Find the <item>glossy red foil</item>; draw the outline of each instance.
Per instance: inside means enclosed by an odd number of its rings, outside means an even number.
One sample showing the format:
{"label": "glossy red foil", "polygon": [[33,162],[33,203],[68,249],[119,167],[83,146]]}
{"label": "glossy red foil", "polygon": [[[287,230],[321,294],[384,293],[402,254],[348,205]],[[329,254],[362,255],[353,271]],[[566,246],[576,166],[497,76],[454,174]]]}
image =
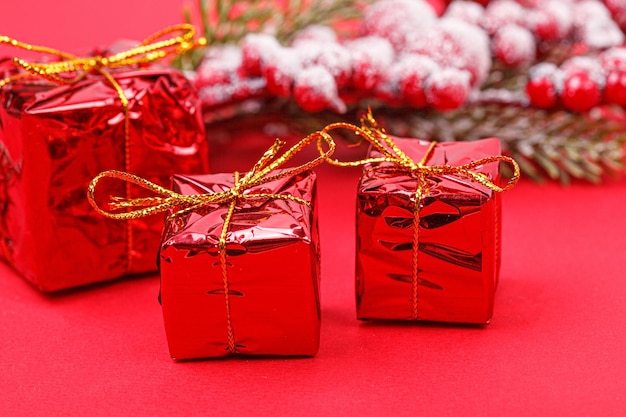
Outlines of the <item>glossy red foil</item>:
{"label": "glossy red foil", "polygon": [[[413,297],[413,281],[414,210],[416,199],[417,180],[413,174],[394,170],[380,170],[381,164],[373,164],[365,167],[358,186],[357,203],[357,237],[356,282],[357,317],[363,319],[417,320],[485,324],[491,319],[500,263],[500,195],[462,175],[430,176],[427,180],[428,194],[422,198],[419,222],[417,298]],[[479,141],[443,143],[437,144],[426,165],[461,165],[488,156],[501,155],[499,139],[484,139]],[[414,139],[396,138],[397,145],[416,162],[425,155],[429,142]],[[498,182],[498,164],[488,164],[477,169]],[[417,318],[414,314],[413,299],[417,300]],[[375,151],[371,151],[371,156],[381,156]]]}
{"label": "glossy red foil", "polygon": [[[92,209],[86,198],[87,185],[94,176],[105,170],[114,169],[130,172],[160,184],[169,185],[173,173],[205,173],[208,169],[208,151],[198,98],[183,74],[171,69],[120,70],[113,74],[129,101],[130,137],[125,141],[124,110],[117,92],[101,75],[89,75],[86,79],[71,85],[60,86],[34,77],[13,81],[0,89],[0,248],[0,254],[26,279],[42,291],[54,291],[112,279],[125,275],[155,271],[163,218],[152,217],[132,221],[129,235],[126,222],[105,219]],[[127,192],[124,185],[103,185],[101,195],[136,196],[140,191]],[[0,76],[5,77],[14,74],[14,67],[9,59],[0,64]]]}
{"label": "glossy red foil", "polygon": [[[292,355],[313,356],[318,352],[320,329],[319,281],[320,277],[318,228],[315,206],[315,175],[311,170],[299,175],[271,182],[249,189],[245,193],[288,194],[311,202],[311,207],[297,202],[274,199],[262,200],[239,200],[229,225],[226,240],[226,256],[229,311],[227,304],[218,244],[229,204],[207,206],[185,215],[173,216],[167,220],[160,252],[161,298],[165,327],[171,356],[177,360],[238,355]],[[214,174],[201,176],[175,176],[173,190],[186,195],[223,191],[234,185],[233,174]],[[229,318],[235,347],[234,353],[229,347]]]}

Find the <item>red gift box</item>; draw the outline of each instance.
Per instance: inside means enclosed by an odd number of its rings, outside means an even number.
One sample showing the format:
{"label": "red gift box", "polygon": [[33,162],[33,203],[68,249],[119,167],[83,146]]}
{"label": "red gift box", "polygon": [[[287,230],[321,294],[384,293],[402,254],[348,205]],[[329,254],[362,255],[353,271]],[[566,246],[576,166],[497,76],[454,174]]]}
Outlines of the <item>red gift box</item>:
{"label": "red gift box", "polygon": [[[315,174],[310,170],[296,175],[264,183],[247,189],[243,195],[260,194],[271,196],[259,199],[238,198],[232,206],[232,217],[228,217],[229,204],[211,204],[199,207],[188,213],[175,215],[167,220],[160,252],[161,298],[165,327],[171,356],[177,360],[226,356],[231,354],[252,355],[291,355],[314,356],[318,350],[320,327],[319,278],[319,245],[316,209]],[[231,173],[196,176],[174,176],[174,192],[185,195],[214,194],[230,190],[236,181]],[[272,198],[271,195],[293,196],[308,202],[310,206],[294,200]],[[226,230],[223,251],[219,249],[222,230]]]}
{"label": "red gift box", "polygon": [[[435,169],[423,176],[387,162],[366,165],[358,186],[356,282],[357,316],[361,319],[417,320],[485,324],[491,320],[500,263],[500,195],[465,172],[455,172],[447,167],[456,167],[501,154],[499,139],[486,139],[470,142],[438,143],[430,150],[431,143],[421,140],[391,137],[399,148],[413,161],[418,161],[430,152],[424,165],[432,167],[445,167],[439,172]],[[472,167],[471,171],[484,174],[496,185],[499,177],[499,166],[496,162]],[[370,152],[370,157],[381,157],[381,153],[374,149]],[[416,216],[416,203],[419,207]]]}
{"label": "red gift box", "polygon": [[[13,61],[5,60],[0,67],[0,77],[12,77],[0,90],[0,254],[25,278],[42,291],[54,291],[116,278],[124,275],[155,271],[163,219],[151,218],[119,222],[101,217],[90,206],[86,197],[87,185],[94,176],[104,170],[117,169],[136,173],[157,183],[168,184],[173,173],[205,173],[208,169],[208,151],[200,105],[196,93],[182,73],[172,69],[140,69],[135,66],[83,72],[83,78],[65,83],[38,76],[19,78]],[[130,189],[118,186],[108,189],[112,194],[136,197]]]}

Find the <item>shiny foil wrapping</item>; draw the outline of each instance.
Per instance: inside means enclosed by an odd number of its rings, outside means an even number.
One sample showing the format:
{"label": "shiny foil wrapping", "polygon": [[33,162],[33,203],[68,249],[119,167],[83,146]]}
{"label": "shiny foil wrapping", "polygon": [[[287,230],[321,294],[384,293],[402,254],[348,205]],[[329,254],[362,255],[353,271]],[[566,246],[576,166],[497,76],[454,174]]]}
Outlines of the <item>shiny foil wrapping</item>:
{"label": "shiny foil wrapping", "polygon": [[[34,77],[11,81],[0,90],[0,254],[24,277],[42,291],[54,291],[116,278],[124,275],[155,271],[163,218],[154,217],[122,222],[103,218],[92,209],[86,198],[87,185],[94,176],[105,170],[116,169],[136,174],[167,187],[173,173],[208,173],[208,151],[198,98],[183,74],[171,69],[115,70],[113,75],[129,100],[128,109],[129,129],[126,137],[124,108],[115,89],[101,75],[91,75],[71,85],[59,85]],[[137,196],[140,191],[128,190],[123,186],[103,186],[103,194],[127,197]],[[12,76],[15,70],[10,59],[0,63],[0,77]]]}
{"label": "shiny foil wrapping", "polygon": [[[316,209],[315,174],[310,170],[301,174],[270,182],[248,189],[244,193],[288,194],[311,202],[311,207],[301,203],[276,199],[252,200],[238,199],[232,218],[227,226],[225,265],[228,276],[224,277],[218,246],[229,204],[207,206],[186,214],[172,216],[167,220],[160,252],[161,300],[170,355],[177,360],[238,355],[291,355],[314,356],[318,350],[320,329],[319,282],[320,278],[319,245]],[[201,176],[174,176],[173,190],[186,195],[219,192],[233,187],[233,174],[214,174]]]}
{"label": "shiny foil wrapping", "polygon": [[[428,176],[426,180],[426,194],[417,202],[420,206],[417,243],[415,236],[414,208],[416,203],[417,180],[414,174],[396,169],[384,169],[389,164],[372,164],[365,167],[358,186],[357,203],[357,237],[356,282],[357,318],[365,319],[417,320],[485,324],[491,320],[500,264],[500,195],[462,175]],[[501,154],[499,139],[484,139],[472,142],[438,143],[426,165],[462,165],[481,158]],[[429,142],[414,139],[396,138],[396,143],[413,161],[418,161],[425,155]],[[499,171],[498,164],[488,164],[476,168],[497,182]],[[414,266],[413,246],[418,244],[416,281],[412,270]],[[371,151],[371,156],[381,156],[377,151]]]}

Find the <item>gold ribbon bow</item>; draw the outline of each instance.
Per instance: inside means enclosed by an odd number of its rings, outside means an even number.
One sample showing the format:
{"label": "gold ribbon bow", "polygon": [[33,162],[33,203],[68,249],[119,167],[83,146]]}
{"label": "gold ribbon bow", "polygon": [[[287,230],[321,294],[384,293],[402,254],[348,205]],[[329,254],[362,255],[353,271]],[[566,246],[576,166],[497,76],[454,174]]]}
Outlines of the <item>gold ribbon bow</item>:
{"label": "gold ribbon bow", "polygon": [[[427,165],[437,143],[431,142],[425,154],[419,162],[415,162],[399,148],[391,137],[379,126],[370,110],[361,120],[362,126],[358,127],[347,123],[333,123],[323,129],[324,134],[336,129],[348,129],[370,144],[384,156],[346,162],[328,158],[328,162],[337,166],[358,166],[371,163],[391,163],[401,171],[413,174],[416,178],[417,183],[413,213],[414,232],[412,250],[412,320],[418,319],[418,286],[419,230],[420,214],[423,198],[429,194],[429,188],[427,178],[431,176],[452,175],[459,175],[464,176],[486,187],[495,192],[503,192],[512,188],[517,182],[520,176],[520,170],[518,164],[510,157],[498,155],[482,158],[463,165],[456,166],[446,165]],[[473,170],[481,166],[496,162],[504,162],[510,164],[513,169],[513,174],[504,187],[500,187],[487,175]]]}
{"label": "gold ribbon bow", "polygon": [[[296,175],[310,169],[328,159],[335,149],[335,143],[326,132],[315,132],[302,140],[279,156],[279,152],[285,142],[278,140],[267,150],[249,172],[240,178],[238,171],[234,173],[234,187],[221,192],[192,195],[182,195],[134,175],[118,171],[105,171],[94,178],[88,186],[88,200],[97,212],[109,218],[124,220],[143,217],[171,210],[173,216],[183,215],[203,206],[214,204],[228,204],[228,210],[223,223],[218,246],[225,298],[227,325],[228,351],[232,354],[236,353],[236,346],[230,311],[229,290],[229,283],[226,258],[226,237],[233,214],[238,202],[244,199],[280,199],[293,201],[310,207],[310,203],[298,197],[286,194],[246,192],[253,187],[276,180]],[[113,211],[104,210],[96,203],[95,192],[98,182],[105,178],[121,179],[130,184],[135,184],[162,196],[130,199],[115,197],[110,205]],[[307,163],[275,173],[271,172],[281,167],[297,153],[315,140],[321,155]],[[328,146],[327,150],[323,150],[324,144]]]}
{"label": "gold ribbon bow", "polygon": [[[104,77],[115,90],[123,109],[124,115],[124,168],[128,171],[131,167],[129,100],[121,86],[109,70],[124,67],[136,67],[160,60],[169,55],[175,55],[182,54],[194,48],[206,45],[207,40],[203,38],[195,39],[196,31],[193,25],[187,24],[179,24],[164,29],[148,37],[137,46],[125,51],[119,52],[109,56],[80,57],[48,47],[28,44],[0,34],[0,43],[7,44],[16,48],[51,55],[60,58],[59,62],[34,63],[18,58],[13,59],[14,65],[26,71],[0,80],[0,89],[10,83],[24,78],[39,77],[59,85],[71,85],[84,79],[91,73],[97,73]],[[127,234],[127,256],[125,270],[130,273],[132,261],[133,231],[130,222],[126,224]],[[128,185],[125,192],[130,196]]]}

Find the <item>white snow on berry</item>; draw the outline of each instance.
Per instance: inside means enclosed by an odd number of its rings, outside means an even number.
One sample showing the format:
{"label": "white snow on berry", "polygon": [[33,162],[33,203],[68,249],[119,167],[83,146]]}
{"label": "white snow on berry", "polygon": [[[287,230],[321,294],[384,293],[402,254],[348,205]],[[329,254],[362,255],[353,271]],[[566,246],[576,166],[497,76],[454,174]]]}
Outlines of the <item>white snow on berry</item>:
{"label": "white snow on berry", "polygon": [[204,57],[199,69],[200,73],[205,67],[209,67],[212,69],[219,69],[227,71],[235,72],[241,64],[242,58],[242,51],[238,46],[232,45],[223,45],[225,46],[214,47],[208,50]]}
{"label": "white snow on berry", "polygon": [[551,80],[557,92],[560,93],[563,89],[565,75],[563,71],[553,63],[543,62],[545,63],[540,63],[531,67],[528,72],[530,80],[545,78]]}
{"label": "white snow on berry", "polygon": [[626,48],[622,47],[614,47],[607,50],[600,54],[599,59],[601,66],[607,71],[620,69],[622,70],[626,70]]}
{"label": "white snow on berry", "polygon": [[241,40],[241,46],[244,51],[253,52],[259,56],[259,58],[263,58],[271,54],[273,50],[279,49],[281,46],[277,39],[272,35],[261,33],[249,33]]}
{"label": "white snow on berry", "polygon": [[576,24],[582,24],[586,21],[596,19],[611,19],[610,13],[603,3],[599,1],[595,0],[584,0],[573,3],[573,7],[574,18]]}
{"label": "white snow on berry", "polygon": [[463,104],[467,98],[470,90],[470,72],[453,68],[445,68],[438,72],[431,74],[426,83],[425,94],[428,102],[434,107],[439,110],[449,110],[457,108]]}
{"label": "white snow on berry", "polygon": [[556,20],[558,27],[558,32],[560,37],[566,36],[572,28],[574,22],[574,18],[570,1],[554,0],[548,1],[542,5],[542,9],[553,16]]}
{"label": "white snow on berry", "polygon": [[380,0],[373,3],[366,8],[363,19],[363,32],[367,35],[375,35],[388,39],[397,51],[401,51],[407,42],[407,38],[411,36],[417,31],[423,30],[430,25],[434,24],[437,19],[436,13],[430,4],[423,0]]}
{"label": "white snow on berry", "polygon": [[536,46],[534,37],[529,30],[516,24],[507,24],[499,29],[494,36],[492,43],[494,52],[500,61],[509,66],[519,66],[531,63],[535,58]]}
{"label": "white snow on berry", "polygon": [[345,85],[349,81],[352,71],[352,60],[350,52],[342,45],[335,43],[330,43],[322,50],[317,59],[316,63],[327,69],[333,76],[340,87]]}
{"label": "white snow on berry", "polygon": [[395,54],[393,48],[387,39],[376,36],[367,36],[348,41],[345,46],[352,56],[353,60],[362,61],[375,62],[377,67],[383,68],[389,65],[393,62]]}
{"label": "white snow on berry", "polygon": [[455,18],[446,18],[439,19],[437,26],[433,26],[426,32],[415,38],[407,48],[407,52],[425,55],[430,57],[442,67],[451,67],[469,71],[471,75],[471,85],[476,86],[481,84],[486,78],[491,67],[491,60],[490,41],[486,32],[480,28]]}
{"label": "white snow on berry", "polygon": [[267,87],[269,91],[278,96],[289,96],[295,79],[298,74],[302,69],[302,65],[299,55],[291,48],[280,48],[273,51],[266,61],[263,64],[262,73],[267,83]]}
{"label": "white snow on berry", "polygon": [[571,5],[569,1],[557,0],[552,0],[546,2],[539,8],[529,10],[524,22],[526,27],[533,31],[541,39],[551,41],[563,40],[571,31],[574,23],[574,19]]}
{"label": "white snow on berry", "polygon": [[619,27],[612,19],[610,12],[602,2],[594,0],[584,0],[574,4],[573,9],[575,36],[581,42],[593,49],[601,49],[619,45],[624,42],[624,36]]}
{"label": "white snow on berry", "polygon": [[337,86],[334,78],[330,72],[321,66],[316,65],[304,69],[299,73],[295,81],[294,88],[294,98],[299,105],[304,109],[308,111],[320,111],[326,108],[342,113],[346,112],[346,105],[339,99]]}
{"label": "white snow on berry", "polygon": [[350,52],[352,64],[352,80],[357,88],[365,91],[373,89],[376,87],[382,75],[392,63],[394,59],[394,52],[393,48],[387,39],[375,36],[368,36],[349,41],[345,45]]}
{"label": "white snow on berry", "polygon": [[589,21],[578,30],[578,36],[586,45],[593,49],[602,49],[620,45],[624,42],[624,35],[615,22],[609,19],[595,19]]}
{"label": "white snow on berry", "polygon": [[318,58],[322,53],[327,46],[324,42],[316,40],[310,39],[304,39],[292,44],[291,48],[298,56],[303,66],[305,67],[313,65],[317,62]]}
{"label": "white snow on berry", "polygon": [[298,43],[304,41],[309,41],[311,40],[321,42],[330,43],[338,41],[337,35],[333,29],[327,26],[319,25],[310,25],[295,34],[292,42],[292,46],[297,46]]}
{"label": "white snow on berry", "polygon": [[428,56],[416,54],[404,54],[398,60],[394,62],[384,74],[381,83],[378,87],[381,94],[396,99],[400,89],[398,89],[400,81],[412,76],[417,76],[424,82],[432,74],[441,70],[440,66]]}
{"label": "white snow on berry", "polygon": [[599,85],[603,85],[605,80],[605,72],[600,62],[595,58],[588,56],[574,56],[562,63],[560,67],[566,78],[567,78],[575,74],[583,73],[588,75],[590,79],[591,79]]}
{"label": "white snow on berry", "polygon": [[249,33],[241,40],[242,58],[242,64],[243,68],[249,75],[254,76],[260,75],[263,63],[273,51],[281,47],[276,38],[268,34],[258,33]]}
{"label": "white snow on berry", "polygon": [[480,4],[467,0],[457,0],[450,3],[445,12],[444,16],[458,19],[474,25],[479,25],[484,17],[484,8]]}
{"label": "white snow on berry", "polygon": [[483,27],[491,34],[495,33],[500,28],[507,24],[520,24],[524,17],[525,10],[520,4],[513,0],[497,0],[489,3],[485,10],[483,22]]}

